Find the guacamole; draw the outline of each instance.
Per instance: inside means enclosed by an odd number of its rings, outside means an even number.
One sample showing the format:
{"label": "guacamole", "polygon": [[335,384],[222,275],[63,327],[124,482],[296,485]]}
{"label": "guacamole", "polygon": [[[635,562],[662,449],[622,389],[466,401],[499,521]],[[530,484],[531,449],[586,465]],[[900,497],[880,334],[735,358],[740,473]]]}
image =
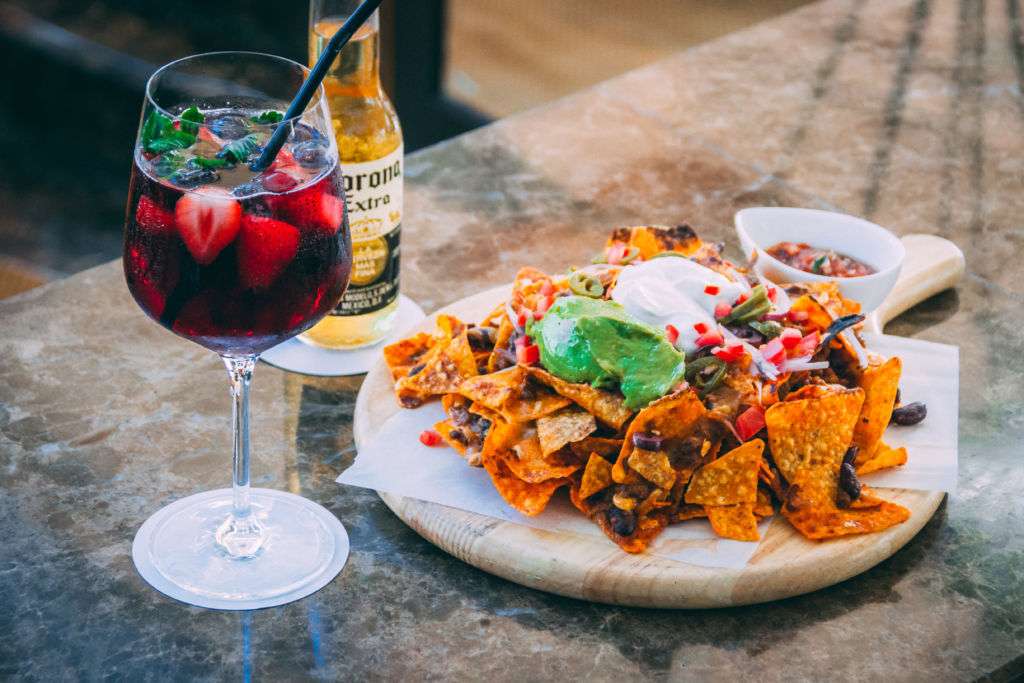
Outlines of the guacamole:
{"label": "guacamole", "polygon": [[683,380],[685,358],[667,339],[663,332],[628,315],[616,302],[577,296],[559,297],[540,321],[531,322],[527,331],[539,347],[541,364],[550,372],[566,381],[591,384],[597,387],[619,386],[628,408],[637,409],[668,393]]}

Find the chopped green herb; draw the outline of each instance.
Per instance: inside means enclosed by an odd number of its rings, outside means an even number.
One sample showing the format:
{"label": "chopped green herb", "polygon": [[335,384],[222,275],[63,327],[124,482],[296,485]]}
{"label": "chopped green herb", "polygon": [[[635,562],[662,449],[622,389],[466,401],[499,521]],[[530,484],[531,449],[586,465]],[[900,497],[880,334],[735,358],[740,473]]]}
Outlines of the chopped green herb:
{"label": "chopped green herb", "polygon": [[284,117],[283,113],[275,110],[267,110],[251,117],[250,120],[258,124],[269,124],[278,123],[282,121]]}
{"label": "chopped green herb", "polygon": [[822,273],[823,267],[828,260],[828,255],[821,255],[813,261],[812,266],[812,273],[818,274]]}
{"label": "chopped green herb", "polygon": [[220,158],[227,159],[236,163],[242,163],[254,152],[259,148],[258,140],[255,135],[251,134],[238,139],[228,142],[217,155]]}
{"label": "chopped green herb", "polygon": [[748,325],[767,339],[771,339],[777,337],[782,333],[783,329],[782,325],[774,321],[759,321],[755,320],[748,323]]}
{"label": "chopped green herb", "polygon": [[181,123],[181,130],[189,133],[193,135],[197,135],[199,128],[198,124],[205,122],[205,117],[203,113],[198,110],[196,106],[191,106],[180,115]]}

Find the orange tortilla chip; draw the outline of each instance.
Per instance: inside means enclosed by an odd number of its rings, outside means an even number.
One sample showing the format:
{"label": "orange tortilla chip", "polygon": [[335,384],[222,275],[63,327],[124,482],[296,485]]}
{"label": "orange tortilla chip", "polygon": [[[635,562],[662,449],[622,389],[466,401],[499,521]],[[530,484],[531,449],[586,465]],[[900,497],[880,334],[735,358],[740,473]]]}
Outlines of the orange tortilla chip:
{"label": "orange tortilla chip", "polygon": [[867,458],[873,456],[889,423],[893,410],[901,373],[901,361],[899,357],[893,357],[883,363],[872,363],[862,372],[858,383],[865,393],[864,402],[853,434],[853,443],[860,448],[860,454]]}
{"label": "orange tortilla chip", "polygon": [[704,518],[708,516],[703,505],[695,505],[683,504],[673,513],[672,518],[673,523],[685,521],[698,518]]}
{"label": "orange tortilla chip", "polygon": [[399,379],[395,389],[400,393],[409,391],[428,396],[433,396],[457,392],[464,379],[477,375],[476,361],[468,341],[466,329],[464,325],[455,337],[438,342],[423,359],[424,367],[417,374]]}
{"label": "orange tortilla chip", "polygon": [[756,502],[753,511],[755,515],[760,518],[768,517],[774,515],[775,510],[769,493],[762,488],[758,488]]}
{"label": "orange tortilla chip", "polygon": [[532,366],[528,368],[532,377],[551,388],[560,395],[574,402],[592,414],[603,423],[618,431],[634,412],[625,407],[624,399],[617,395],[610,392],[597,389],[587,384],[577,384],[567,382],[537,367]]}
{"label": "orange tortilla chip", "polygon": [[883,442],[879,442],[877,447],[871,457],[857,466],[856,470],[858,475],[866,474],[888,468],[904,465],[907,461],[908,455],[905,447],[893,448]]}
{"label": "orange tortilla chip", "polygon": [[652,540],[663,531],[668,522],[668,516],[663,512],[656,512],[648,516],[637,519],[635,531],[630,536],[621,536],[614,531],[606,515],[599,513],[593,516],[604,533],[624,551],[635,554],[644,552]]}
{"label": "orange tortilla chip", "polygon": [[535,483],[527,482],[515,475],[509,464],[508,459],[516,457],[506,447],[506,442],[516,433],[500,429],[498,424],[490,430],[481,455],[482,463],[491,478],[496,490],[511,507],[528,516],[534,516],[542,512],[557,489],[568,484],[570,480],[566,478],[549,479]]}
{"label": "orange tortilla chip", "polygon": [[452,423],[450,419],[446,419],[435,424],[434,429],[448,445],[457,451],[460,455],[465,456],[468,445],[453,435],[453,432],[459,432],[460,430],[457,426]]}
{"label": "orange tortilla chip", "polygon": [[716,506],[704,506],[708,519],[715,533],[724,538],[741,541],[758,541],[759,537],[753,503],[743,503],[734,505]]}
{"label": "orange tortilla chip", "polygon": [[535,428],[521,423],[498,422],[490,429],[495,433],[490,444],[492,451],[498,456],[503,458],[509,470],[517,477],[527,483],[539,483],[552,479],[566,477],[579,469],[580,465],[559,465],[548,461],[542,453]]}
{"label": "orange tortilla chip", "polygon": [[487,373],[493,373],[499,370],[499,359],[502,353],[506,352],[506,348],[514,330],[513,325],[506,316],[502,318],[495,336],[495,345],[488,358],[486,367]]}
{"label": "orange tortilla chip", "polygon": [[613,463],[622,447],[623,439],[616,439],[601,437],[594,437],[590,436],[570,444],[570,449],[579,457],[583,459],[588,458],[590,453],[596,453]]}
{"label": "orange tortilla chip", "polygon": [[782,506],[782,513],[791,524],[804,536],[813,540],[823,540],[848,535],[878,532],[907,520],[910,515],[910,511],[899,505],[885,501],[879,500],[878,504],[866,509],[850,508],[842,511],[834,506],[828,509],[809,507],[797,510],[790,510],[787,504]]}
{"label": "orange tortilla chip", "polygon": [[543,385],[538,385],[526,379],[520,392],[507,401],[502,412],[508,419],[521,422],[534,421],[549,415],[571,404],[570,400],[558,395]]}
{"label": "orange tortilla chip", "polygon": [[559,450],[566,445],[581,440],[596,430],[597,425],[593,415],[575,406],[569,406],[549,415],[537,419],[537,433],[542,453],[546,456]]}
{"label": "orange tortilla chip", "polygon": [[610,462],[596,453],[591,453],[581,479],[578,492],[579,497],[585,499],[606,488],[612,484],[611,471],[612,466]]}
{"label": "orange tortilla chip", "polygon": [[826,473],[832,479],[830,499],[834,499],[835,487],[842,459],[851,442],[855,424],[863,402],[864,393],[862,389],[846,389],[834,384],[825,395],[781,402],[766,409],[765,418],[772,455],[778,470],[789,483],[793,483],[798,473],[805,468]]}
{"label": "orange tortilla chip", "polygon": [[684,439],[695,431],[699,421],[706,411],[697,394],[689,388],[663,397],[651,403],[638,413],[628,429],[618,458],[613,468],[613,479],[619,483],[626,483],[629,479],[625,466],[627,459],[634,449],[632,438],[635,433],[652,433],[667,439]]}
{"label": "orange tortilla chip", "polygon": [[654,451],[638,448],[634,448],[627,461],[630,468],[652,483],[662,489],[671,489],[676,479],[676,472],[672,467],[666,451]]}
{"label": "orange tortilla chip", "polygon": [[436,343],[434,336],[428,333],[423,332],[384,347],[383,352],[385,362],[390,370],[394,381],[407,376],[410,369],[416,366]]}
{"label": "orange tortilla chip", "polygon": [[699,469],[693,474],[684,499],[686,503],[719,506],[757,502],[758,476],[764,444],[760,439],[752,439]]}
{"label": "orange tortilla chip", "polygon": [[661,226],[641,226],[618,228],[611,235],[606,246],[611,246],[616,243],[623,243],[638,249],[642,259],[647,260],[659,253],[671,251],[687,255],[691,254],[698,250],[703,243],[689,225],[683,224],[675,227]]}
{"label": "orange tortilla chip", "polygon": [[469,378],[462,382],[458,390],[460,394],[477,404],[497,413],[501,413],[505,405],[520,389],[525,379],[525,371],[520,367],[516,366],[494,373]]}

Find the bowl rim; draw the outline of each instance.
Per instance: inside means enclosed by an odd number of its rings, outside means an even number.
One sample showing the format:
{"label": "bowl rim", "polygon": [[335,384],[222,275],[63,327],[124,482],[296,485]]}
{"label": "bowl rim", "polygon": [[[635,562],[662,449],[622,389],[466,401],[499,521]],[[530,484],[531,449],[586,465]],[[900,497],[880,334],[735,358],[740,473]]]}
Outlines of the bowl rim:
{"label": "bowl rim", "polygon": [[[741,241],[746,237],[754,247],[756,258],[751,267],[756,267],[761,264],[762,259],[766,259],[791,282],[810,281],[833,281],[852,284],[869,283],[891,277],[892,273],[901,269],[906,257],[906,250],[899,237],[887,229],[869,220],[853,215],[840,212],[800,207],[771,207],[763,206],[740,209],[734,216],[734,227]],[[766,248],[753,236],[744,218],[757,212],[791,212],[804,214],[806,218],[825,217],[829,220],[851,220],[866,226],[875,232],[874,236],[881,247],[893,252],[896,257],[894,263],[888,267],[867,275],[848,277],[844,277],[811,273],[789,265],[769,254]]]}

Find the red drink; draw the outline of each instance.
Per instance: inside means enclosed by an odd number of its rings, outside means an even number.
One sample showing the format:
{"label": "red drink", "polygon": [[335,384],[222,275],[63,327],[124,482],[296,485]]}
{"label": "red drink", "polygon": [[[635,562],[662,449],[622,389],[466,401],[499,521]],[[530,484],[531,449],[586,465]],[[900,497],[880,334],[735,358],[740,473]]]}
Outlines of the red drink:
{"label": "red drink", "polygon": [[327,152],[323,137],[312,128],[298,124],[272,167],[258,174],[248,169],[266,135],[250,111],[197,112],[194,138],[187,148],[163,149],[171,145],[142,139],[133,164],[124,241],[124,265],[128,287],[143,311],[166,328],[217,353],[236,356],[259,353],[311,327],[337,304],[347,285],[352,260],[341,170]]}

